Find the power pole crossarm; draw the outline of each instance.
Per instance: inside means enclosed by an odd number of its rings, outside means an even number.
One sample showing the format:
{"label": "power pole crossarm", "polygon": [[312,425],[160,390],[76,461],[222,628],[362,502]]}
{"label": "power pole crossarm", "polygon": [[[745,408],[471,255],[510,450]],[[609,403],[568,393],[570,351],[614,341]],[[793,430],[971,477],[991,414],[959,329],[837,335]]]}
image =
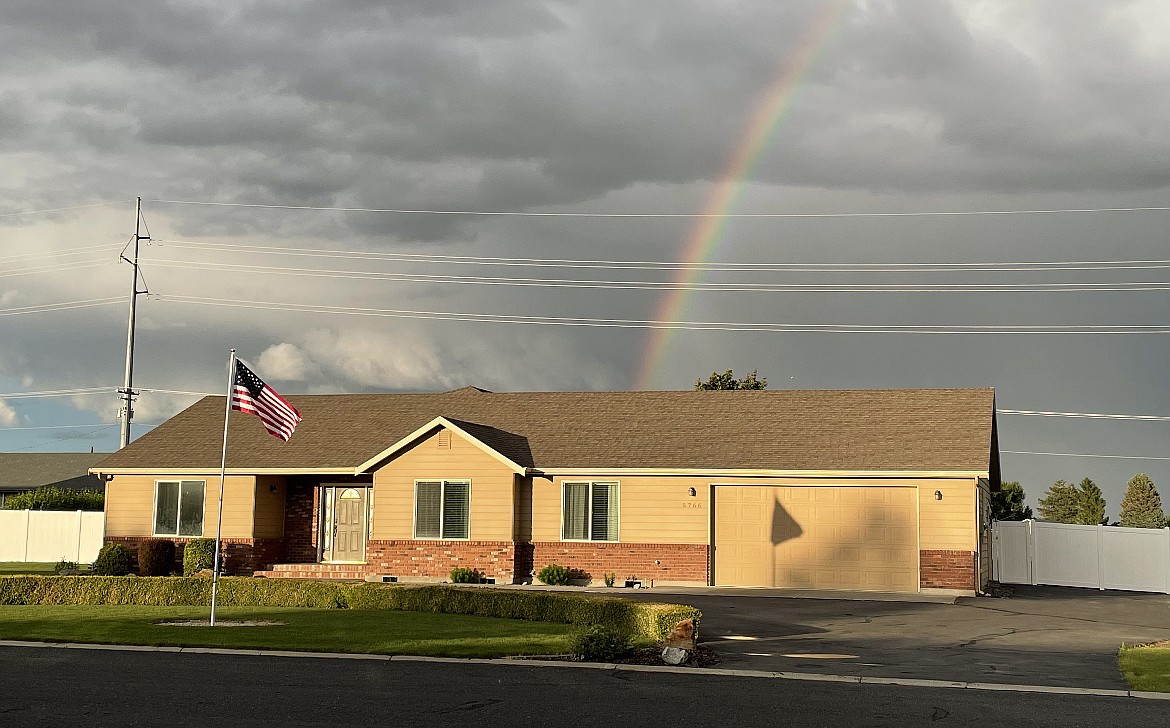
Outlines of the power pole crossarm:
{"label": "power pole crossarm", "polygon": [[135,231],[132,241],[133,247],[133,258],[128,260],[123,254],[122,258],[132,265],[132,286],[129,307],[124,385],[118,391],[123,402],[120,413],[121,427],[120,448],[124,448],[130,443],[130,427],[133,414],[134,397],[138,394],[133,388],[133,368],[137,296],[147,292],[138,290],[139,272],[139,247],[141,240],[149,240],[149,235],[145,236],[141,235],[141,197],[137,197],[136,204]]}

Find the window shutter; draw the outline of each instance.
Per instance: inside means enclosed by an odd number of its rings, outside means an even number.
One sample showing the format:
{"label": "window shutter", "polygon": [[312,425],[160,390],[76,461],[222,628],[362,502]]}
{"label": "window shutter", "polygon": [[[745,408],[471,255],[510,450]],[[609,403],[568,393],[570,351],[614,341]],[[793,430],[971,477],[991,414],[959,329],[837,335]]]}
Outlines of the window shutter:
{"label": "window shutter", "polygon": [[442,482],[417,482],[416,490],[415,538],[440,538],[440,518]]}
{"label": "window shutter", "polygon": [[609,490],[606,485],[594,483],[592,487],[591,500],[591,540],[609,541],[609,519],[610,507]]}
{"label": "window shutter", "polygon": [[444,485],[443,510],[443,538],[454,539],[465,539],[469,537],[469,483],[447,482]]}

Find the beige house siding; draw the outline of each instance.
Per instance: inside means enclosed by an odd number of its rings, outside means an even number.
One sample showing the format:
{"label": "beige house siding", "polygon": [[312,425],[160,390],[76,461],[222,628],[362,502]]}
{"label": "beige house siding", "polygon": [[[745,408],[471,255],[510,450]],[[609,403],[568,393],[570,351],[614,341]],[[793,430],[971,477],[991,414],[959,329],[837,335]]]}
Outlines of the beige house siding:
{"label": "beige house siding", "polygon": [[[532,497],[532,537],[534,541],[555,541],[561,538],[561,497],[563,483],[587,480],[619,481],[619,538],[623,543],[660,543],[705,544],[710,542],[710,489],[712,485],[805,486],[829,487],[834,486],[873,487],[916,486],[919,503],[920,548],[974,551],[977,545],[976,491],[977,481],[973,479],[849,478],[768,477],[764,478],[691,476],[558,476],[553,479],[533,478]],[[942,500],[935,500],[935,490],[943,494]],[[692,486],[696,491],[694,498],[688,493]]]}
{"label": "beige house siding", "polygon": [[[215,537],[220,478],[218,474],[172,476],[163,473],[155,475],[119,475],[107,482],[105,507],[106,517],[105,536],[110,537],[150,537],[152,533],[156,482],[162,480],[201,480],[205,482],[203,537]],[[253,538],[253,519],[255,508],[256,476],[233,476],[226,477],[224,491],[223,538]]]}
{"label": "beige house siding", "polygon": [[440,438],[440,431],[423,438],[374,472],[374,513],[371,534],[372,540],[413,539],[414,496],[416,480],[467,480],[471,481],[469,541],[509,541],[513,539],[514,508],[514,473],[505,465],[456,432]]}
{"label": "beige house siding", "polygon": [[286,477],[280,476],[265,475],[256,477],[254,524],[254,537],[259,538],[279,538],[284,536],[286,485]]}

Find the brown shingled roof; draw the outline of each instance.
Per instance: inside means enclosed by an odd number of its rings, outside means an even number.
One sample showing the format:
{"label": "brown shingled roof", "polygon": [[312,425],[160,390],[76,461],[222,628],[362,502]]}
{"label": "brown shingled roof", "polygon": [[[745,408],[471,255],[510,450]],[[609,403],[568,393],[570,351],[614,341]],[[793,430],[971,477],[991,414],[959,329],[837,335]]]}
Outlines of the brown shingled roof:
{"label": "brown shingled roof", "polygon": [[[288,444],[267,435],[257,418],[232,412],[228,468],[355,468],[435,418],[442,415],[521,466],[540,468],[698,468],[715,469],[988,471],[993,454],[994,393],[992,389],[567,392],[491,393],[468,387],[444,393],[314,395],[288,396],[305,418]],[[219,469],[225,400],[208,396],[102,462],[97,470],[196,468]]]}

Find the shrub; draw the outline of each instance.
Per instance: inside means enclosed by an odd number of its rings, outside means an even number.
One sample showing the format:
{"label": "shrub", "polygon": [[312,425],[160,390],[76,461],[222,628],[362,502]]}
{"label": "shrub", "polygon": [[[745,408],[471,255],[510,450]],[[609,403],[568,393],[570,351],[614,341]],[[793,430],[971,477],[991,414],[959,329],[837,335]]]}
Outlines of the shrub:
{"label": "shrub", "polygon": [[572,574],[572,570],[566,567],[561,566],[555,563],[552,563],[542,568],[538,573],[537,578],[546,585],[565,586],[569,585]]}
{"label": "shrub", "polygon": [[211,539],[200,538],[187,541],[183,551],[183,576],[192,576],[205,569],[214,569],[215,541]]}
{"label": "shrub", "polygon": [[577,659],[590,662],[614,662],[622,658],[631,651],[630,639],[627,635],[605,625],[593,625],[576,637],[573,642],[572,653]]}
{"label": "shrub", "polygon": [[4,501],[3,508],[9,510],[69,510],[102,511],[104,506],[104,495],[96,489],[85,489],[81,490],[67,489],[51,486],[48,486],[13,496]]}
{"label": "shrub", "polygon": [[[677,622],[689,618],[698,621],[702,613],[694,607],[561,592],[469,588],[445,585],[416,586],[230,577],[220,579],[218,604],[229,606],[290,607],[378,609],[485,616],[573,624],[584,626],[604,624],[619,633],[658,641],[666,637]],[[150,606],[209,606],[212,581],[200,578],[162,577],[148,579],[89,576],[0,576],[0,605],[72,604],[89,605],[116,604]]]}
{"label": "shrub", "polygon": [[131,561],[130,552],[122,544],[111,543],[103,546],[93,564],[92,570],[93,574],[103,576],[124,576],[130,573]]}
{"label": "shrub", "polygon": [[479,571],[473,568],[461,567],[455,567],[450,573],[450,583],[480,583],[482,576]]}
{"label": "shrub", "polygon": [[58,574],[67,571],[77,571],[79,568],[77,562],[70,561],[63,558],[55,564],[54,571]]}
{"label": "shrub", "polygon": [[605,573],[603,578],[605,586],[611,588],[615,586],[616,580],[616,573],[610,572]]}
{"label": "shrub", "polygon": [[169,576],[174,569],[176,547],[174,542],[168,539],[155,539],[151,538],[141,542],[138,547],[138,573],[143,576]]}

